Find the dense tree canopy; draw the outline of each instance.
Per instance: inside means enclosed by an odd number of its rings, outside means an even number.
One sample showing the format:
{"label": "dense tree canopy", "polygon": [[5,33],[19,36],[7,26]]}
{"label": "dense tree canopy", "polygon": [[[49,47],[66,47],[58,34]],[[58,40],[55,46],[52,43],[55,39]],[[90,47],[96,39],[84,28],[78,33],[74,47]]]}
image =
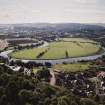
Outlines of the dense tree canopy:
{"label": "dense tree canopy", "polygon": [[[24,74],[14,72],[10,69],[4,65],[0,66],[0,105],[97,105],[93,100],[89,99],[81,99],[81,98],[74,95],[68,90],[67,90],[64,88],[60,88],[52,86],[49,85],[49,84],[42,81],[37,78],[31,76],[23,75]],[[44,78],[45,74],[46,75],[48,76],[49,74],[48,70],[45,70],[44,75],[42,71],[41,70],[38,74]]]}

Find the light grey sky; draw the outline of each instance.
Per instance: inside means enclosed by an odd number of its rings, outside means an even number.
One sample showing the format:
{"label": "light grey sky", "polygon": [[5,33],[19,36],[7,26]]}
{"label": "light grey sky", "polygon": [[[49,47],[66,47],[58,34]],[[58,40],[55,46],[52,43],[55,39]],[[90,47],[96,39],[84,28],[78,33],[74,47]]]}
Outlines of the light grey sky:
{"label": "light grey sky", "polygon": [[49,22],[53,23],[60,22],[67,22],[90,23],[101,23],[105,22],[105,0],[0,0],[0,22],[1,24],[6,23],[20,23],[41,22]]}

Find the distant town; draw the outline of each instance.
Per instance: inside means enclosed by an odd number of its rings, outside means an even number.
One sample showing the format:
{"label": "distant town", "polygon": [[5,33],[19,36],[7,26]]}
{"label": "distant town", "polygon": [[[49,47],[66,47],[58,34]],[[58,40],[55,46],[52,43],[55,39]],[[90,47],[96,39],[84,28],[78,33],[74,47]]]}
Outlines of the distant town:
{"label": "distant town", "polygon": [[98,24],[91,24],[69,23],[60,23],[56,24],[46,23],[27,23],[25,24],[1,24],[0,27],[0,105],[90,105],[88,104],[95,105],[105,105],[105,25],[97,23]]}

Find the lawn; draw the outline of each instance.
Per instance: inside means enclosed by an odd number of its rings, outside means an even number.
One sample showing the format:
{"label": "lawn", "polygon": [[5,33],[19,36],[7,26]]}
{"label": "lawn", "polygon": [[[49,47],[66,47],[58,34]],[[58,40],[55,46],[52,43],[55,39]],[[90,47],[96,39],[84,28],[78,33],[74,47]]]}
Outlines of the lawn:
{"label": "lawn", "polygon": [[66,56],[66,50],[68,53],[69,57],[75,57],[86,56],[94,54],[99,51],[100,48],[96,45],[92,43],[85,43],[75,42],[77,43],[71,42],[65,42],[61,41],[63,42],[55,42],[50,44],[50,50],[41,57],[44,59],[54,59],[65,58]]}
{"label": "lawn", "polygon": [[94,41],[89,39],[79,38],[60,38],[60,40],[67,41],[71,41],[84,42],[92,42],[97,43]]}
{"label": "lawn", "polygon": [[14,58],[16,58],[19,59],[17,58],[22,59],[36,59],[36,56],[40,53],[46,50],[48,48],[44,47],[42,48],[41,48],[27,49],[23,50],[11,53],[10,55]]}
{"label": "lawn", "polygon": [[92,65],[89,63],[74,63],[72,64],[58,64],[53,66],[53,69],[59,71],[63,71],[72,72],[83,71],[88,69],[93,66],[94,65]]}
{"label": "lawn", "polygon": [[68,57],[78,57],[91,55],[97,53],[100,49],[100,48],[95,41],[95,43],[92,43],[94,42],[88,39],[86,40],[87,39],[77,38],[66,38],[63,40],[69,40],[67,41],[62,41],[62,40],[60,41],[49,43],[49,46],[41,48],[27,49],[15,52],[14,52],[10,55],[14,58],[27,59],[36,59],[36,56],[40,53],[44,51],[49,47],[49,49],[45,54],[40,57],[40,59],[56,59],[65,58],[66,56],[66,52],[68,53]]}
{"label": "lawn", "polygon": [[40,70],[43,68],[33,68],[33,73],[35,74]]}

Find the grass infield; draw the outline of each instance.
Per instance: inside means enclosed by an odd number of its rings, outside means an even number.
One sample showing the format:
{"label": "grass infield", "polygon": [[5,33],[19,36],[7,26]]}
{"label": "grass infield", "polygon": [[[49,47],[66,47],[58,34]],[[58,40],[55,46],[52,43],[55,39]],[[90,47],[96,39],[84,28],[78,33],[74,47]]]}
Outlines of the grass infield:
{"label": "grass infield", "polygon": [[59,59],[69,57],[78,57],[92,55],[97,53],[101,50],[100,49],[99,45],[95,42],[91,40],[87,39],[79,38],[63,38],[65,39],[61,39],[58,41],[50,43],[49,44],[47,47],[39,48],[28,49],[17,51],[14,52],[10,54],[13,58],[24,59],[37,59],[37,56],[42,52],[46,51],[47,48],[49,50],[43,54],[39,59]]}

